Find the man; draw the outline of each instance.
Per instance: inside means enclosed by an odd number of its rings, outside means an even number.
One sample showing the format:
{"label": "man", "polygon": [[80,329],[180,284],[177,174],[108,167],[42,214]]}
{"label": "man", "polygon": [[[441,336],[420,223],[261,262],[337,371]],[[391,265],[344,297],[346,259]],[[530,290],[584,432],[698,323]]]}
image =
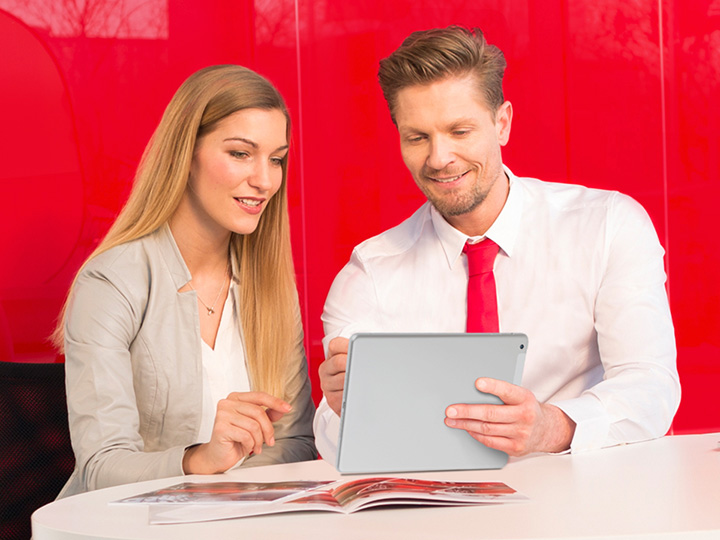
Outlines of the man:
{"label": "man", "polygon": [[[534,452],[581,451],[662,436],[668,429],[680,400],[673,329],[664,283],[663,251],[648,215],[635,201],[619,193],[516,177],[502,164],[501,149],[509,140],[513,110],[501,91],[505,62],[501,50],[486,43],[481,31],[451,27],[413,33],[394,53],[380,63],[379,80],[399,135],[402,158],[428,202],[402,224],[357,246],[329,292],[323,316],[327,359],[319,369],[324,396],[315,418],[316,444],[325,459],[334,460],[349,336],[358,331],[437,332],[494,331],[526,333],[530,340],[521,387],[484,377],[474,382],[479,390],[497,395],[505,405],[450,404],[444,421],[449,428],[464,430],[481,443],[516,456]],[[480,294],[470,291],[467,260],[474,246],[491,247],[490,282]]]}

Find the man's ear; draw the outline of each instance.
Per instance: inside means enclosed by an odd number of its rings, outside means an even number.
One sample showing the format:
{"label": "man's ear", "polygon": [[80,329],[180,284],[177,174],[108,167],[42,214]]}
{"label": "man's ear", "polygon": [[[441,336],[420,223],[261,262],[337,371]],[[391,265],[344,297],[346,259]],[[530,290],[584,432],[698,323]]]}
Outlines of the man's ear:
{"label": "man's ear", "polygon": [[508,143],[510,135],[513,112],[512,103],[506,100],[497,110],[496,115],[496,120],[495,124],[497,132],[498,143],[502,146],[504,146]]}

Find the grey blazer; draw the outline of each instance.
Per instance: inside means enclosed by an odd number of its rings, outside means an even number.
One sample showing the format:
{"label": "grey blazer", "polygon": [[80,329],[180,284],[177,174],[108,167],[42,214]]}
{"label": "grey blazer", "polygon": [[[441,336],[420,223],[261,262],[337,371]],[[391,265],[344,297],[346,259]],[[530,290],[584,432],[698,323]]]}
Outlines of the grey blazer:
{"label": "grey blazer", "polygon": [[[72,293],[65,326],[66,381],[71,438],[76,460],[75,470],[59,497],[99,488],[150,479],[181,475],[184,450],[195,442],[199,430],[202,399],[202,355],[196,292],[177,293],[192,277],[166,224],[151,235],[116,247],[92,259],[79,275]],[[243,467],[315,459],[316,453],[312,429],[314,410],[303,344],[302,325],[298,308],[295,352],[287,376],[287,399],[294,409],[274,425],[276,442],[274,447],[265,446],[261,454],[252,456],[243,463]]]}

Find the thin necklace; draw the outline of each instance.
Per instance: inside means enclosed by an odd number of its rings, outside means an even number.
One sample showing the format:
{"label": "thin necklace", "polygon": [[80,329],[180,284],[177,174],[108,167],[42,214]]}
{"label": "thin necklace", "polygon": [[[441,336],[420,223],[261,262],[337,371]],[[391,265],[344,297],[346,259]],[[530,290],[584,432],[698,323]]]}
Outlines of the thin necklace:
{"label": "thin necklace", "polygon": [[220,289],[212,305],[213,306],[208,306],[202,299],[199,294],[194,288],[191,282],[188,282],[189,287],[195,292],[198,299],[207,310],[208,317],[215,313],[215,307],[225,287],[225,280],[224,280]]}

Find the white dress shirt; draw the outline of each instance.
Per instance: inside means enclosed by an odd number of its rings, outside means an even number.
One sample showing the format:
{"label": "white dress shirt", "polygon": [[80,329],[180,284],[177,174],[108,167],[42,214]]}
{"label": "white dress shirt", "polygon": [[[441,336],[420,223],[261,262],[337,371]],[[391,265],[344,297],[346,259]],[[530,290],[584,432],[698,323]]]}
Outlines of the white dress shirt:
{"label": "white dress shirt", "polygon": [[[222,312],[214,350],[202,339],[202,368],[203,398],[201,420],[198,436],[197,443],[205,443],[210,441],[217,411],[217,406],[219,401],[226,398],[231,392],[250,392],[250,383],[247,370],[243,343],[238,324],[234,290],[235,285],[231,284]],[[244,462],[244,456],[231,468],[236,468]]]}
{"label": "white dress shirt", "polygon": [[[521,386],[530,389],[540,402],[550,402],[562,409],[577,424],[570,450],[574,452],[659,437],[666,433],[679,404],[680,392],[673,327],[664,282],[663,251],[648,215],[636,201],[620,193],[516,177],[506,168],[510,184],[508,200],[486,235],[501,247],[494,265],[500,332],[523,332],[530,338]],[[427,202],[404,223],[358,245],[330,289],[323,312],[325,351],[331,339],[360,332],[465,332],[468,263],[461,251],[468,238],[450,224]],[[322,399],[314,420],[316,444],[322,456],[332,462],[336,454],[339,418]]]}
{"label": "white dress shirt", "polygon": [[226,398],[232,392],[250,392],[250,385],[244,351],[244,347],[237,320],[237,313],[235,303],[234,284],[232,284],[223,307],[220,323],[216,337],[215,348],[211,348],[206,342],[202,340],[202,368],[203,398],[201,420],[198,436],[197,443],[205,443],[210,441],[216,415],[218,401]]}

